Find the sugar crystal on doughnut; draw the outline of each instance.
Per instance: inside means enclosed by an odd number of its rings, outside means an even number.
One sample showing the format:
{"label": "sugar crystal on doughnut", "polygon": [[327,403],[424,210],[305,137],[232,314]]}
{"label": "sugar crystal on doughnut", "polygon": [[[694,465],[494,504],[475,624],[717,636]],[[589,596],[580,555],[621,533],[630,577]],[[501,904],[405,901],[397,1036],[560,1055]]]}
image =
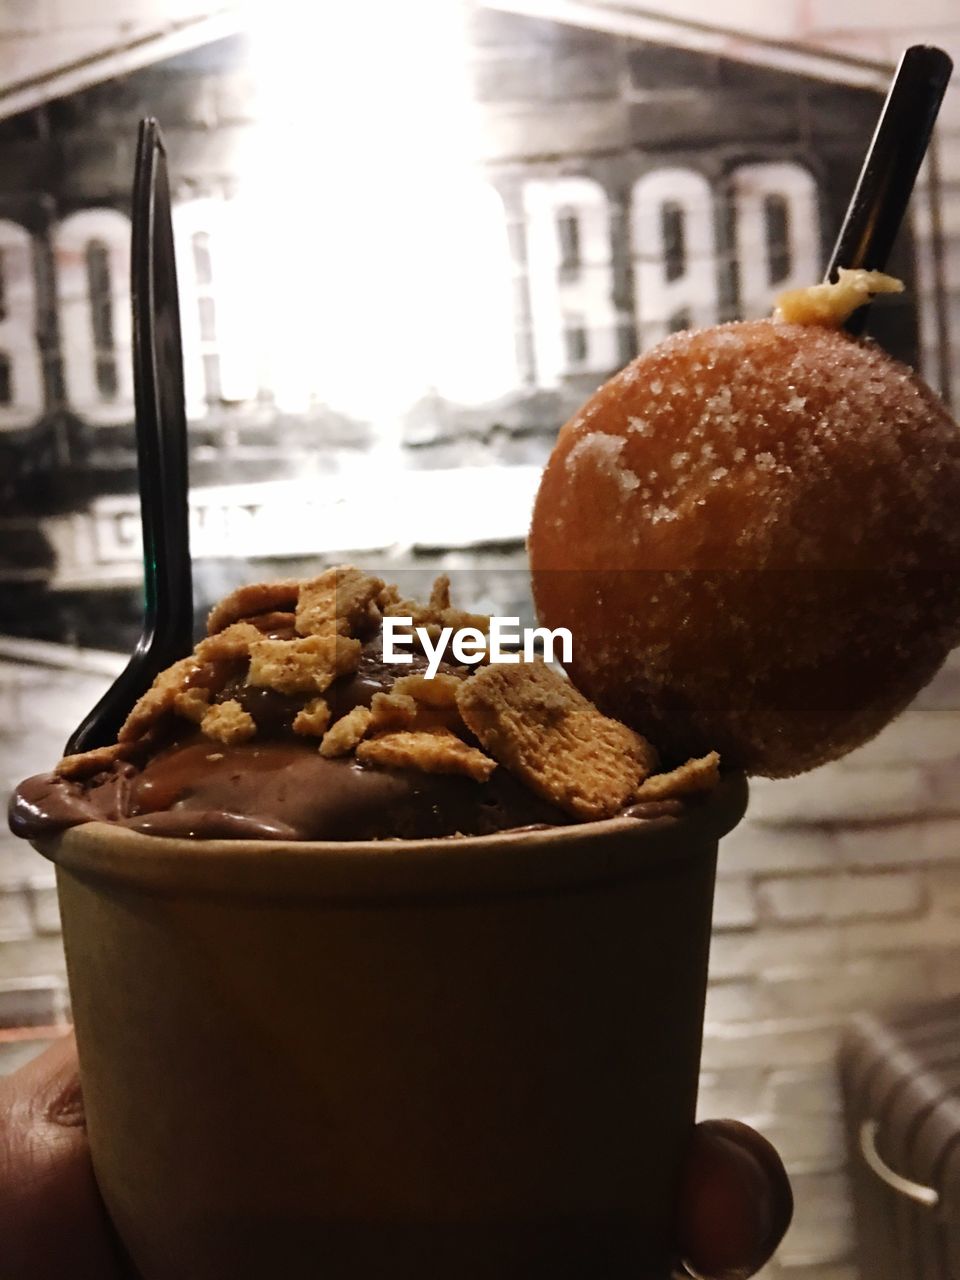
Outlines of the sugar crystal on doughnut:
{"label": "sugar crystal on doughnut", "polygon": [[676,334],[606,383],[562,431],[540,486],[529,540],[535,598],[544,625],[570,627],[574,638],[573,679],[600,706],[665,746],[678,762],[718,748],[726,764],[781,777],[837,757],[871,737],[926,684],[960,636],[960,430],[928,387],[873,343],[855,340],[837,328],[764,320]]}

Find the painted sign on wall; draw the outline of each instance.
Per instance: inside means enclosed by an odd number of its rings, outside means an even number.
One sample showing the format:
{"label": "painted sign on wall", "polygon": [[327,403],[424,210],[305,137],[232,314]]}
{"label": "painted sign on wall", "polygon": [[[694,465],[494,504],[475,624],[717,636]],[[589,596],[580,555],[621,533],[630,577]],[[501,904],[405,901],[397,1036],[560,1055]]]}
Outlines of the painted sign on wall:
{"label": "painted sign on wall", "polygon": [[[817,278],[820,256],[818,188],[810,171],[795,162],[739,164],[731,171],[729,204],[698,169],[675,166],[648,169],[632,185],[627,233],[632,282],[630,324],[635,347],[644,350],[675,329],[713,324],[721,318],[721,272],[733,260],[740,281],[739,311],[749,317],[770,312],[777,292]],[[500,313],[485,312],[485,331],[514,334],[529,313],[534,360],[530,374],[536,387],[554,387],[572,373],[608,373],[620,364],[622,317],[618,314],[614,282],[616,253],[610,197],[597,180],[581,176],[530,180],[522,185],[526,260],[518,264],[509,257],[504,202],[492,183],[466,189],[472,253],[482,257],[487,274],[500,278]],[[347,385],[320,351],[307,372],[269,358],[293,340],[290,326],[307,323],[296,296],[300,281],[270,278],[259,286],[251,267],[254,221],[242,198],[178,202],[174,211],[189,418],[203,418],[211,404],[269,401],[293,413],[316,401],[351,410],[364,389]],[[86,208],[57,221],[52,230],[55,304],[66,406],[92,424],[128,422],[132,414],[129,217],[114,208]],[[0,428],[26,427],[46,409],[39,313],[42,304],[33,237],[24,226],[0,219]],[[515,353],[512,362],[469,323],[475,299],[463,293],[459,313],[445,316],[445,323],[463,325],[474,346],[470,356],[473,399],[492,400],[520,386],[524,378]],[[441,358],[432,364],[427,347],[420,382],[383,390],[385,403],[398,410],[433,387],[448,388],[453,399],[465,398]],[[338,306],[338,297],[321,294],[310,302],[315,322]],[[521,306],[508,285],[519,268],[525,292]],[[730,251],[721,249],[722,226],[734,227]],[[425,260],[420,271],[428,279],[432,264]],[[321,217],[315,235],[325,235]]]}

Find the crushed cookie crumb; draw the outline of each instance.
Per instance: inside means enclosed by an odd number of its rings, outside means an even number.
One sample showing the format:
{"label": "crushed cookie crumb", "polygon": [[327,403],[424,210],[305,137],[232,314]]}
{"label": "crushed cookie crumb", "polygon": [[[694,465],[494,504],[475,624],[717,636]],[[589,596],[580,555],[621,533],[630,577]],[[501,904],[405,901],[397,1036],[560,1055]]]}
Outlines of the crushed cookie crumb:
{"label": "crushed cookie crumb", "polygon": [[317,577],[301,585],[295,618],[296,631],[302,635],[321,635],[336,632],[346,635],[365,634],[373,629],[380,621],[379,597],[384,588],[383,581],[352,566],[340,566],[326,570]]}
{"label": "crushed cookie crumb", "polygon": [[461,676],[445,673],[439,673],[430,680],[421,674],[413,674],[398,678],[392,687],[391,693],[411,698],[415,705],[415,715],[411,723],[405,727],[420,729],[445,727],[462,736],[465,730],[456,701],[456,691],[462,681]]}
{"label": "crushed cookie crumb", "polygon": [[320,696],[309,701],[298,712],[293,721],[292,727],[294,732],[300,735],[307,736],[322,737],[329,726],[331,717],[331,711],[326,701]]}
{"label": "crushed cookie crumb", "polygon": [[129,754],[129,748],[118,743],[91,749],[87,751],[68,755],[62,758],[55,767],[54,772],[58,777],[65,779],[75,779],[89,777],[110,767],[115,762],[123,759]]}
{"label": "crushed cookie crumb", "polygon": [[200,665],[193,654],[176,662],[158,675],[150,689],[137,701],[118,733],[118,742],[131,742],[141,737],[150,726],[172,708],[176,695],[190,687],[190,681],[200,670]]}
{"label": "crushed cookie crumb", "polygon": [[320,754],[326,757],[336,757],[348,754],[359,744],[371,723],[372,715],[370,709],[362,706],[356,706],[346,715],[337,720],[324,736],[320,746]]}
{"label": "crushed cookie crumb", "polygon": [[200,727],[204,735],[226,745],[232,745],[249,740],[256,734],[256,724],[252,717],[236,700],[230,699],[211,707],[202,720]]}
{"label": "crushed cookie crumb", "polygon": [[462,682],[456,694],[462,719],[489,753],[542,797],[580,819],[610,818],[621,809],[656,762],[655,752],[647,741],[626,726],[601,714],[571,683],[543,663],[489,666]]}
{"label": "crushed cookie crumb", "polygon": [[447,729],[438,729],[393,732],[364,740],[356,748],[357,759],[362,763],[390,768],[409,768],[431,773],[460,774],[481,782],[488,779],[497,766],[497,762],[463,741]]}
{"label": "crushed cookie crumb", "polygon": [[416,722],[418,709],[416,701],[411,697],[396,691],[395,687],[389,693],[379,692],[373,695],[370,708],[372,715],[369,730],[375,734],[391,730],[411,728]]}
{"label": "crushed cookie crumb", "polygon": [[475,629],[486,635],[490,629],[490,619],[489,615],[474,613],[456,608],[449,608],[442,610],[439,616],[440,626],[450,626],[454,631],[469,628]]}
{"label": "crushed cookie crumb", "polygon": [[431,679],[418,673],[398,678],[392,688],[393,693],[406,695],[415,701],[431,708],[438,709],[456,706],[457,690],[463,680],[458,676],[446,673],[439,673]]}
{"label": "crushed cookie crumb", "polygon": [[714,751],[703,757],[689,760],[677,768],[665,773],[652,775],[644,780],[634,793],[634,799],[640,802],[678,798],[686,795],[710,791],[718,785],[720,779],[719,770],[720,756]]}
{"label": "crushed cookie crumb", "polygon": [[434,613],[429,606],[422,605],[412,600],[400,597],[394,588],[391,593],[381,593],[380,600],[380,607],[384,616],[401,617],[411,617],[411,629],[420,626],[436,625]]}
{"label": "crushed cookie crumb", "polygon": [[488,615],[473,613],[452,607],[450,601],[450,581],[448,575],[441,575],[434,582],[429,602],[425,605],[400,596],[398,589],[392,585],[383,588],[377,598],[382,613],[387,616],[411,617],[411,631],[419,627],[425,628],[432,642],[436,642],[445,626],[455,629],[473,627],[485,634],[489,631],[490,619]]}
{"label": "crushed cookie crumb", "polygon": [[313,635],[293,640],[274,640],[261,638],[250,647],[250,665],[247,677],[247,684],[271,689],[282,694],[323,693],[338,676],[355,671],[359,664],[361,645],[359,641],[336,634],[326,635]]}
{"label": "crushed cookie crumb", "polygon": [[262,634],[257,627],[248,622],[244,621],[231,624],[219,632],[200,641],[194,651],[196,659],[202,662],[235,660],[245,658],[249,655],[250,645],[263,639]]}
{"label": "crushed cookie crumb", "polygon": [[294,609],[298,601],[300,582],[296,579],[287,579],[269,583],[248,584],[237,589],[215,605],[208,616],[207,634],[212,636],[234,622],[272,611]]}
{"label": "crushed cookie crumb", "polygon": [[450,592],[450,580],[449,575],[444,574],[438,576],[434,581],[429,599],[429,607],[435,614],[451,607]]}
{"label": "crushed cookie crumb", "polygon": [[176,694],[173,700],[172,708],[176,714],[199,725],[210,709],[210,690],[200,687],[193,687]]}
{"label": "crushed cookie crumb", "polygon": [[377,604],[383,614],[396,614],[396,606],[401,603],[401,599],[399,589],[396,584],[385,584],[377,596]]}
{"label": "crushed cookie crumb", "polygon": [[289,632],[292,638],[295,631],[295,615],[293,611],[269,611],[251,616],[243,620],[258,630],[262,635],[274,632]]}

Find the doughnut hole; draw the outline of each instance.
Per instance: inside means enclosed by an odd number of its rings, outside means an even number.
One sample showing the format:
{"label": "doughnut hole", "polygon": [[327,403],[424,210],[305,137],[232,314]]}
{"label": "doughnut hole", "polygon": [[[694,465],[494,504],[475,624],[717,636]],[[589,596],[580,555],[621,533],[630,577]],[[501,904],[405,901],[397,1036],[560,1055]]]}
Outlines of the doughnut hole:
{"label": "doughnut hole", "polygon": [[771,777],[788,776],[841,756],[874,735],[913,698],[960,639],[960,429],[925,383],[874,344],[853,339],[840,330],[762,320],[679,334],[637,359],[598,391],[562,430],[540,484],[529,539],[534,595],[541,623],[573,631],[572,679],[601,707],[651,737],[670,762],[717,748],[726,765]]}

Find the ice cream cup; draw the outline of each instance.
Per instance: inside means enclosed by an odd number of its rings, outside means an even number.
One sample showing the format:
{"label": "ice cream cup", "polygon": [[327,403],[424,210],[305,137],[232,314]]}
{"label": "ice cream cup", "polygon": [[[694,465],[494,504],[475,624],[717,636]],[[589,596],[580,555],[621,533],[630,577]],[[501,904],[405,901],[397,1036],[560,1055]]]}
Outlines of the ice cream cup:
{"label": "ice cream cup", "polygon": [[741,817],[747,796],[743,778],[733,777],[679,818],[631,819],[449,840],[324,843],[189,840],[149,836],[93,822],[37,843],[57,873],[90,1142],[100,1187],[119,1234],[144,1280],[234,1280],[322,1276],[326,1280],[559,1280],[564,1277],[663,1277],[669,1274],[674,1187],[695,1111],[717,842]]}

